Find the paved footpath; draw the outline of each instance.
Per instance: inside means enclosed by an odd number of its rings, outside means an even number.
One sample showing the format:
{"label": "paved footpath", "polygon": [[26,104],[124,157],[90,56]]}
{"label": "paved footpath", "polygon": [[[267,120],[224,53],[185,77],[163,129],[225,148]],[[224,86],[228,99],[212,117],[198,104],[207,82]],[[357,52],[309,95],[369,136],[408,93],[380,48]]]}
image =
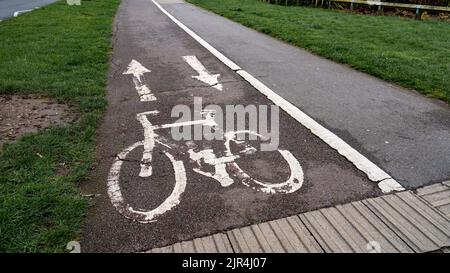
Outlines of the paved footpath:
{"label": "paved footpath", "polygon": [[450,179],[450,108],[445,104],[433,99],[427,99],[416,93],[388,83],[368,75],[309,53],[304,50],[287,44],[180,0],[159,0],[165,9],[208,42],[262,82],[336,134],[389,173],[406,188],[414,188]]}
{"label": "paved footpath", "polygon": [[[422,216],[434,225],[431,242],[396,249],[400,251],[428,251],[448,244],[448,220],[410,192],[373,199],[387,193],[404,190],[402,186],[386,172],[341,139],[216,50],[176,19],[156,2],[149,0],[123,0],[115,20],[114,49],[108,80],[108,109],[98,134],[97,163],[90,177],[82,186],[83,193],[93,194],[93,205],[83,229],[81,248],[83,252],[141,252],[215,234],[214,239],[230,240],[233,251],[239,246],[245,251],[240,231],[247,235],[254,226],[271,233],[268,221],[288,221],[312,240],[305,247],[313,251],[340,249],[346,251],[361,249],[359,245],[368,235],[362,232],[356,247],[331,246],[327,249],[317,236],[327,236],[328,228],[313,230],[322,226],[317,209],[334,207],[354,213],[367,215],[369,209],[373,214],[358,226],[350,224],[340,225],[344,217],[332,208],[325,211],[335,221],[330,224],[341,230],[365,228],[365,223],[373,220],[391,226],[385,221],[402,221],[400,216],[409,216],[416,212],[401,202],[414,202]],[[276,151],[260,151],[259,146],[264,140],[258,136],[255,140],[238,141],[234,138],[238,129],[222,131],[215,124],[220,123],[219,112],[236,105],[255,107],[259,121],[279,117],[279,145]],[[182,127],[192,129],[211,130],[225,137],[221,140],[176,140],[173,129]],[[187,111],[195,115],[187,120],[180,120],[178,115],[171,115],[175,109]],[[261,105],[274,109],[274,104],[280,107],[280,113],[272,112],[267,117]],[[391,208],[386,213],[384,202],[375,200],[389,200]],[[238,119],[250,126],[251,116]],[[285,222],[278,225],[280,229],[288,228]],[[214,109],[203,109],[208,105],[215,105]],[[234,237],[223,232],[233,230]],[[383,235],[395,235],[387,230]],[[195,104],[201,98],[201,107]],[[358,205],[342,205],[353,202]],[[423,229],[431,228],[424,223]]]}
{"label": "paved footpath", "polygon": [[17,16],[21,14],[43,6],[56,2],[56,0],[0,0],[0,20],[3,20],[12,17]]}

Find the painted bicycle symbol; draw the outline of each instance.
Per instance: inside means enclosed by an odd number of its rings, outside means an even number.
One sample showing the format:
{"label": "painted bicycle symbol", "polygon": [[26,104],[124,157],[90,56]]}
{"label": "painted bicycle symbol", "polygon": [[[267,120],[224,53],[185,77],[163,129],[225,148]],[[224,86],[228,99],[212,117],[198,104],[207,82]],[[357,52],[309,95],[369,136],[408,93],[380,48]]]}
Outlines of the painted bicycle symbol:
{"label": "painted bicycle symbol", "polygon": [[[228,187],[236,182],[240,183],[255,190],[270,194],[287,194],[295,192],[301,188],[304,180],[302,167],[296,158],[287,150],[278,149],[273,151],[280,154],[289,167],[290,171],[289,177],[284,181],[274,183],[265,181],[260,181],[252,177],[237,164],[236,160],[243,158],[247,155],[261,152],[248,141],[243,140],[237,136],[247,135],[263,141],[264,137],[256,132],[249,130],[240,130],[223,132],[217,125],[214,118],[214,113],[206,111],[202,112],[198,120],[157,125],[151,124],[150,117],[160,114],[156,110],[137,114],[136,117],[143,127],[144,131],[144,140],[136,142],[119,153],[113,162],[108,177],[107,187],[110,200],[118,212],[129,219],[143,223],[148,223],[156,221],[158,217],[172,209],[180,203],[180,199],[186,188],[187,178],[183,158],[189,157],[189,162],[194,172],[218,181],[222,187]],[[156,148],[160,154],[167,157],[172,166],[175,182],[171,194],[160,204],[155,208],[148,209],[134,208],[126,201],[123,195],[120,180],[121,174],[124,170],[123,163],[136,148],[144,148],[140,165],[139,177],[146,179],[151,183],[153,172],[153,155]],[[206,149],[200,150],[195,147],[195,142],[186,142],[187,149],[184,153],[172,143],[160,135],[155,131],[185,126],[209,126],[214,128],[219,134],[223,135],[224,145],[220,154],[212,149]],[[143,74],[152,72],[134,59],[132,60],[123,74],[128,75],[133,75],[133,82],[141,102],[157,101],[156,97],[151,90],[143,81]],[[184,60],[199,74],[192,77],[209,85],[217,90],[222,91],[223,85],[218,82],[219,74],[211,74],[195,56],[183,56]],[[233,147],[238,147],[237,152]]]}
{"label": "painted bicycle symbol", "polygon": [[[205,126],[215,126],[214,118],[209,113],[205,113],[200,120],[159,125],[154,125],[149,121],[149,116],[158,115],[158,110],[137,114],[137,118],[144,128],[144,140],[135,143],[118,154],[112,165],[108,178],[108,192],[113,205],[124,217],[144,223],[155,222],[157,217],[172,209],[180,203],[180,198],[186,188],[187,178],[184,164],[171,153],[172,149],[168,141],[157,135],[155,131],[174,127],[200,125]],[[303,173],[301,165],[290,151],[279,149],[275,151],[281,154],[291,170],[289,178],[285,181],[274,183],[259,181],[253,178],[240,168],[235,160],[246,154],[258,152],[256,148],[238,139],[236,135],[241,134],[253,135],[262,140],[263,136],[248,130],[224,132],[224,139],[225,155],[218,158],[212,149],[197,151],[193,148],[189,148],[187,152],[191,161],[195,172],[218,181],[222,187],[227,187],[233,184],[237,180],[247,187],[269,194],[281,193],[285,194],[292,193],[300,189],[303,183]],[[155,149],[162,149],[162,153],[168,158],[171,163],[175,179],[174,187],[171,193],[158,207],[151,209],[135,209],[126,202],[122,194],[120,183],[120,174],[122,170],[123,161],[132,151],[143,145],[143,152],[139,176],[151,180],[153,171],[152,166],[152,156]],[[242,148],[239,152],[233,154],[231,147],[232,142]],[[214,172],[204,170],[206,165],[214,167]]]}

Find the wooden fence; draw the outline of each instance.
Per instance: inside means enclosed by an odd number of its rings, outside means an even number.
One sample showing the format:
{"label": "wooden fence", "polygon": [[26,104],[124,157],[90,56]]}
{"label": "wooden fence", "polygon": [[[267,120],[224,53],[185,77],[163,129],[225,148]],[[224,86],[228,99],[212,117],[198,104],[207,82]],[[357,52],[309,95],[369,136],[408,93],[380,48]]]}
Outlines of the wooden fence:
{"label": "wooden fence", "polygon": [[[393,7],[407,9],[414,9],[416,12],[416,18],[420,18],[420,13],[427,10],[431,11],[435,11],[450,12],[450,6],[436,6],[428,5],[412,4],[400,3],[382,2],[379,0],[372,1],[368,0],[313,0],[311,1],[316,7],[321,6],[328,6],[328,8],[331,8],[331,2],[337,2],[350,3],[350,9],[353,9],[353,4],[360,4],[372,6],[377,6],[379,10],[383,7]],[[298,5],[303,1],[299,0],[295,1],[289,0],[261,0],[265,2],[277,4],[283,4],[287,5],[290,3],[294,3]]]}

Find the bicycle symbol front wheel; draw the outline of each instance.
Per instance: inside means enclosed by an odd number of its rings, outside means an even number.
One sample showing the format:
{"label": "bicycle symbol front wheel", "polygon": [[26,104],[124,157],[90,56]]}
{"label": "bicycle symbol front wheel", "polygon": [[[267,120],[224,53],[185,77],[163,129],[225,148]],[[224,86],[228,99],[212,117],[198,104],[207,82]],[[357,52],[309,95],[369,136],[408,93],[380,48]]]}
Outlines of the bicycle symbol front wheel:
{"label": "bicycle symbol front wheel", "polygon": [[[279,152],[284,159],[288,163],[290,170],[290,177],[285,181],[274,183],[265,182],[259,181],[251,177],[239,167],[239,165],[235,162],[228,163],[234,174],[236,176],[240,179],[243,184],[254,189],[265,193],[274,194],[278,193],[285,194],[293,193],[301,188],[304,180],[304,176],[302,168],[299,162],[290,151],[286,150],[278,149],[275,151]],[[262,135],[248,130],[240,130],[242,131],[227,132],[225,146],[227,155],[232,155],[230,144],[230,142],[237,142],[237,138],[238,134],[244,134],[253,135],[262,139]]]}

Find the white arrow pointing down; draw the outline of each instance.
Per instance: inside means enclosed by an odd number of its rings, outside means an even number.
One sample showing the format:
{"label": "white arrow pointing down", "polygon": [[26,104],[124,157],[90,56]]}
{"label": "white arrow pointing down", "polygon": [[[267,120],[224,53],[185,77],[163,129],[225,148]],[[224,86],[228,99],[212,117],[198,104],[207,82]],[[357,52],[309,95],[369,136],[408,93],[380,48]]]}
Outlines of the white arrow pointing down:
{"label": "white arrow pointing down", "polygon": [[221,74],[210,74],[207,69],[203,66],[196,56],[183,56],[183,57],[188,64],[195,70],[196,70],[199,75],[197,76],[192,76],[192,78],[194,78],[211,86],[214,88],[219,89],[217,90],[222,91],[223,87],[223,85],[218,83],[218,78]]}

